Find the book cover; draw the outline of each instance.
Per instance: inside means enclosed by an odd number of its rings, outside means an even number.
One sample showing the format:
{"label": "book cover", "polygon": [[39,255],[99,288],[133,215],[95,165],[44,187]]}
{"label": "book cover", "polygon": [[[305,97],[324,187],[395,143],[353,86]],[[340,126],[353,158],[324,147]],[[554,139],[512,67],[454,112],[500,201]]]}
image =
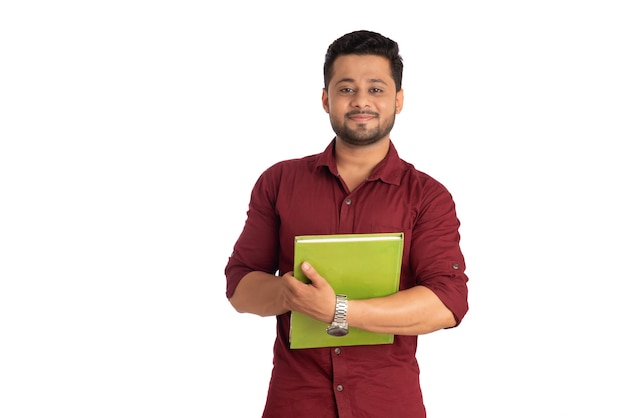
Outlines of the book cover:
{"label": "book cover", "polygon": [[[337,294],[345,294],[349,299],[365,299],[389,295],[398,292],[404,240],[403,232],[395,233],[316,235],[296,236],[294,254],[294,276],[305,283],[309,281],[300,268],[302,261],[308,261],[330,284]],[[299,312],[291,312],[290,345],[291,349],[356,345],[391,344],[394,338],[393,334],[381,334],[350,327],[348,335],[339,337],[331,336],[326,333],[327,323],[319,321]]]}

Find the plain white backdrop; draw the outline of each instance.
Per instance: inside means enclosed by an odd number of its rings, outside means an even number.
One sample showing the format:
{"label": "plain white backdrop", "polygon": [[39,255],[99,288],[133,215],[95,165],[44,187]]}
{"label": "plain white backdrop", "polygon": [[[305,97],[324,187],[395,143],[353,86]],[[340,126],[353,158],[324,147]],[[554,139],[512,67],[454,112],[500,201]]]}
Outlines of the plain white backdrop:
{"label": "plain white backdrop", "polygon": [[470,280],[470,310],[461,327],[421,337],[418,355],[429,418],[624,417],[623,289],[625,252],[624,153],[626,102],[626,16],[619,1],[541,1],[317,2],[243,1],[224,2],[128,0],[103,2],[43,1],[2,2],[0,13],[0,407],[1,417],[260,417],[271,369],[274,319],[237,314],[226,301],[223,268],[245,219],[250,189],[261,171],[275,162],[322,151],[333,135],[321,104],[323,56],[329,43],[346,32],[359,29],[376,30],[398,41],[405,61],[405,107],[391,136],[402,157],[444,183],[455,197]]}

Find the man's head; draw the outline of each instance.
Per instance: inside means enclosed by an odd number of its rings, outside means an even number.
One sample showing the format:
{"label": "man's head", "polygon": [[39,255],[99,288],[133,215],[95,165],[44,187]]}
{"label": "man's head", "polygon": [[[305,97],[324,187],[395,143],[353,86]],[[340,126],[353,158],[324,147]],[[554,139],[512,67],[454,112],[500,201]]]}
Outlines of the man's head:
{"label": "man's head", "polygon": [[325,110],[329,115],[332,128],[341,142],[354,146],[365,146],[376,143],[381,140],[389,140],[389,136],[395,122],[395,115],[401,112],[403,104],[403,92],[401,85],[403,63],[398,51],[397,43],[377,33],[366,31],[358,31],[347,34],[333,42],[328,49],[324,69],[325,86],[322,93],[322,103]]}
{"label": "man's head", "polygon": [[402,89],[403,62],[399,52],[399,47],[396,42],[378,33],[365,30],[359,30],[344,35],[336,40],[328,47],[323,68],[324,80],[324,86],[327,90],[333,71],[334,63],[338,56],[351,54],[360,55],[376,55],[386,58],[390,64],[390,70],[395,83],[396,92]]}

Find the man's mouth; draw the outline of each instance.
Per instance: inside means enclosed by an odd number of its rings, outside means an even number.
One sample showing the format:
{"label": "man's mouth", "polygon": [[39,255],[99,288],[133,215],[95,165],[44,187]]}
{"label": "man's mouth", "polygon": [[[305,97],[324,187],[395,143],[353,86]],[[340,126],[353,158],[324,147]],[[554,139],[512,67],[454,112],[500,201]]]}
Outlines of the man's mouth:
{"label": "man's mouth", "polygon": [[352,112],[347,115],[349,119],[354,120],[352,121],[363,123],[368,121],[377,117],[378,116],[374,113],[370,112]]}

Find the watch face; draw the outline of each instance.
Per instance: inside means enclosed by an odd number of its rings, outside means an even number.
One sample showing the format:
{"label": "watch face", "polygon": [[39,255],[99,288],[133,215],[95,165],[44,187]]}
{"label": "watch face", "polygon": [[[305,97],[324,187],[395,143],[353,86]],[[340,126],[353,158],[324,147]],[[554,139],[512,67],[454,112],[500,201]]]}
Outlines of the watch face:
{"label": "watch face", "polygon": [[344,336],[348,334],[348,330],[347,328],[337,327],[331,327],[333,328],[328,328],[327,333],[332,336]]}

